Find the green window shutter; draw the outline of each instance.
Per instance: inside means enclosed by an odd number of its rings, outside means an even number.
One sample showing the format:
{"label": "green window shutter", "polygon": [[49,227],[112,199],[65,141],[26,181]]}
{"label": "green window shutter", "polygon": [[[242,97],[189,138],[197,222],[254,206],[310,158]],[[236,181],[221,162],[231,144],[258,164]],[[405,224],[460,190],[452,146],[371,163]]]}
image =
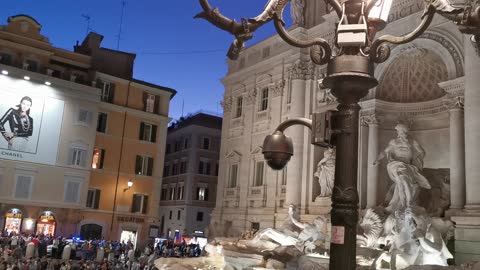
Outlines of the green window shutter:
{"label": "green window shutter", "polygon": [[144,133],[145,125],[142,121],[140,124],[139,139],[139,140],[143,140],[144,136]]}

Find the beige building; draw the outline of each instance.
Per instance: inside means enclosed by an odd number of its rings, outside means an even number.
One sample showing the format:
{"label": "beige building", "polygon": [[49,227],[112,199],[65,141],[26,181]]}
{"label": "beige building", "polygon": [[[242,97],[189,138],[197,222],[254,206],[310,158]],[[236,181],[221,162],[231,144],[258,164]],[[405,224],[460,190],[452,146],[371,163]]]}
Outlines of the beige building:
{"label": "beige building", "polygon": [[[455,258],[457,262],[480,258],[478,197],[480,168],[479,140],[480,134],[479,108],[480,62],[469,36],[461,34],[455,25],[440,16],[436,16],[431,25],[419,38],[409,44],[393,46],[389,60],[376,66],[375,76],[380,82],[361,102],[359,150],[358,189],[361,209],[384,204],[386,194],[391,184],[384,165],[370,166],[395,134],[394,125],[399,121],[408,123],[413,137],[425,148],[424,173],[435,186],[423,199],[434,201],[429,210],[455,221]],[[286,217],[286,206],[293,204],[299,206],[302,220],[310,221],[317,215],[329,215],[331,198],[320,196],[319,180],[314,174],[325,150],[310,145],[310,131],[303,127],[291,127],[285,131],[293,139],[294,155],[284,171],[274,171],[267,166],[262,156],[262,146],[265,136],[272,133],[281,122],[292,117],[311,117],[312,113],[336,108],[336,101],[321,83],[326,73],[326,66],[315,66],[310,60],[308,50],[292,47],[275,35],[244,50],[237,61],[228,61],[229,70],[223,81],[225,87],[220,166],[216,207],[212,214],[211,228],[219,228],[218,234],[239,234],[245,230],[281,227]],[[289,29],[291,34],[300,39],[324,38],[333,44],[336,13],[325,14],[323,3],[307,0],[300,23]],[[409,0],[394,2],[389,18],[390,23],[379,35],[386,33],[400,36],[412,31],[419,22],[423,9],[423,1]]]}
{"label": "beige building", "polygon": [[181,119],[171,124],[168,129],[165,160],[161,193],[161,204],[159,210],[159,218],[161,222],[160,230],[162,237],[168,238],[196,235],[204,235],[210,221],[211,212],[215,206],[217,181],[219,166],[219,158],[221,135],[222,118],[208,113],[199,112]]}
{"label": "beige building", "polygon": [[[0,202],[1,230],[69,236],[78,235],[84,238],[129,239],[143,242],[149,237],[157,236],[159,194],[162,170],[170,99],[176,94],[175,90],[145,82],[132,78],[135,54],[112,50],[100,47],[103,36],[91,32],[73,51],[56,48],[40,33],[41,25],[29,16],[20,15],[8,18],[8,24],[0,29],[0,59],[2,100],[0,107],[2,136],[0,140]],[[129,179],[133,186],[127,186]]]}

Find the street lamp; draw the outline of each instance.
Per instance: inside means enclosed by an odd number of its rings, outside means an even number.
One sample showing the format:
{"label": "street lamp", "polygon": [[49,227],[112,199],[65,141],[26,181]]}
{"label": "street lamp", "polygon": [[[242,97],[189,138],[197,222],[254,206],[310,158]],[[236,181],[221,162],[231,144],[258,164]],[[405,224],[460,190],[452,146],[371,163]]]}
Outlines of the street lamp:
{"label": "street lamp", "polygon": [[127,183],[127,188],[124,188],[123,192],[124,191],[125,192],[130,189],[133,185],[133,182],[130,178]]}
{"label": "street lamp", "polygon": [[207,0],[198,0],[203,9],[195,18],[204,18],[216,26],[234,35],[235,38],[227,54],[228,58],[236,60],[246,41],[252,38],[255,30],[272,19],[280,37],[290,45],[302,48],[310,48],[311,61],[318,65],[327,64],[327,75],[322,82],[340,102],[335,112],[315,113],[312,120],[302,118],[290,119],[280,124],[273,134],[265,138],[263,152],[269,166],[277,170],[282,169],[293,154],[292,140],[282,133],[291,125],[300,124],[312,128],[312,143],[321,146],[336,145],[336,162],[331,215],[332,231],[330,251],[330,270],[356,269],[356,229],[358,217],[357,168],[359,109],[358,101],[366,95],[371,88],[375,87],[378,83],[374,76],[374,64],[386,61],[390,54],[390,48],[384,43],[401,44],[410,42],[423,33],[432,21],[435,12],[455,22],[463,33],[475,35],[475,40],[480,40],[480,8],[467,4],[461,7],[453,6],[446,0],[432,0],[426,3],[421,22],[412,32],[400,37],[384,35],[374,40],[375,34],[385,26],[392,0],[348,0],[340,2],[336,0],[327,0],[339,17],[335,39],[336,54],[332,54],[332,49],[327,41],[321,38],[309,40],[299,40],[289,35],[282,18],[283,11],[290,0],[269,0],[260,16],[248,19],[242,18],[240,23],[223,16],[218,9],[212,9]]}

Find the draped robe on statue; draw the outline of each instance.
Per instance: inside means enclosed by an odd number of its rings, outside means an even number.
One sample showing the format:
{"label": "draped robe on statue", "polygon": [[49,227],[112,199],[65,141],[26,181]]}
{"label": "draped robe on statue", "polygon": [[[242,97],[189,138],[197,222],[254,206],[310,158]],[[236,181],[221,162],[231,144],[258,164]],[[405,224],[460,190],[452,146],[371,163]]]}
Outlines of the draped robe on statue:
{"label": "draped robe on statue", "polygon": [[421,146],[413,139],[407,139],[397,138],[390,141],[389,146],[385,150],[388,160],[387,169],[390,179],[394,182],[393,189],[393,194],[388,206],[387,209],[393,211],[401,209],[402,210],[410,206],[415,205],[416,201],[416,197],[420,188],[430,189],[431,187],[428,181],[420,172],[423,168],[423,159],[425,155],[425,152]]}

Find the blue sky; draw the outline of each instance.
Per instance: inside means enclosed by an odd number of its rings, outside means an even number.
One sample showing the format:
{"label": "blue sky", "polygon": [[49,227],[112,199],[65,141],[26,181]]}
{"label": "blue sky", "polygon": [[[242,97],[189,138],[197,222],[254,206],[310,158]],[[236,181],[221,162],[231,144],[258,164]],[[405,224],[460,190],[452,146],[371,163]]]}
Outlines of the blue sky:
{"label": "blue sky", "polygon": [[[197,0],[126,0],[119,44],[120,50],[137,54],[134,70],[134,78],[177,89],[178,93],[171,102],[170,116],[177,120],[182,114],[182,103],[184,103],[183,115],[200,110],[222,113],[222,109],[218,102],[222,101],[224,88],[219,80],[226,75],[227,68],[225,55],[233,39],[231,35],[215,27],[206,21],[192,18],[202,10]],[[104,36],[102,47],[117,49],[118,37],[123,0],[2,0],[0,11],[0,24],[5,25],[9,16],[21,14],[32,16],[42,25],[42,33],[56,47],[72,50],[77,40],[81,42],[86,35],[88,25],[84,15],[90,16],[90,29]],[[255,17],[263,9],[265,2],[257,0],[209,0],[212,7],[218,7],[223,14],[239,21],[241,17]],[[246,44],[251,45],[274,34],[274,25],[270,23],[257,30],[254,39]],[[285,16],[290,15],[286,9]]]}

